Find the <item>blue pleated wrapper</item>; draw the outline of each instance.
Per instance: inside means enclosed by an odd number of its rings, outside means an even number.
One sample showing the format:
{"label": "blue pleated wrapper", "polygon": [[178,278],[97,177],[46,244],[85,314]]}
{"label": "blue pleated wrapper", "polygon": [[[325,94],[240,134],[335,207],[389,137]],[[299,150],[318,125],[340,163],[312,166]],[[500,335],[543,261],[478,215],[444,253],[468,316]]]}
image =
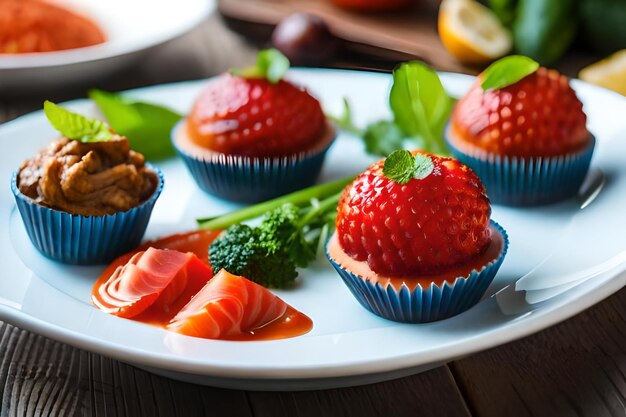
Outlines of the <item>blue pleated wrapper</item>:
{"label": "blue pleated wrapper", "polygon": [[484,184],[491,202],[505,205],[518,206],[530,206],[554,203],[572,197],[576,195],[586,176],[589,168],[595,146],[595,139],[592,135],[588,146],[579,152],[552,157],[531,157],[527,158],[502,156],[493,154],[485,156],[467,154],[455,147],[450,137],[449,127],[445,134],[446,142],[454,157],[469,167],[477,174]]}
{"label": "blue pleated wrapper", "polygon": [[20,192],[17,183],[18,170],[14,172],[11,182],[11,188],[28,235],[31,241],[38,251],[48,258],[68,264],[90,265],[107,263],[119,256],[137,247],[143,238],[153,207],[163,188],[164,180],[162,172],[151,164],[145,164],[157,174],[160,181],[151,197],[140,205],[124,212],[119,212],[111,215],[97,216],[76,215],[42,206]]}
{"label": "blue pleated wrapper", "polygon": [[336,133],[335,127],[329,122],[327,128],[332,136],[328,138],[326,145],[314,151],[286,157],[263,158],[229,155],[204,150],[195,155],[185,151],[177,142],[176,138],[179,130],[185,127],[185,119],[176,125],[172,131],[172,143],[199,187],[207,193],[232,201],[246,203],[253,203],[263,201],[313,185],[319,176],[326,154],[335,139]]}
{"label": "blue pleated wrapper", "polygon": [[483,267],[480,271],[474,270],[466,277],[459,277],[452,283],[444,282],[442,286],[438,286],[433,283],[427,288],[423,288],[419,284],[412,292],[404,283],[398,291],[391,285],[384,286],[379,283],[373,283],[369,280],[356,275],[341,266],[333,260],[327,249],[325,254],[351,292],[363,307],[375,314],[389,320],[411,323],[425,323],[445,319],[464,312],[476,304],[482,297],[493,280],[504,259],[508,249],[508,236],[503,228],[492,220],[490,226],[502,235],[504,243],[501,254],[494,260]]}

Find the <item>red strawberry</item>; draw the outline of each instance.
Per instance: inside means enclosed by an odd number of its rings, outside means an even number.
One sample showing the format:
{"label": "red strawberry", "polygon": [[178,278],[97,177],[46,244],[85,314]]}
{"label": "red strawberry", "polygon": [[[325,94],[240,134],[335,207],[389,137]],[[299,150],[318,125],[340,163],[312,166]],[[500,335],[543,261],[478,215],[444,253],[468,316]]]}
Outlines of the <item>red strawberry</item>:
{"label": "red strawberry", "polygon": [[263,78],[245,78],[228,74],[224,74],[210,83],[196,101],[188,122],[190,135],[195,142],[201,146],[215,151],[231,155],[243,155],[257,157],[291,155],[311,149],[322,134],[324,126],[324,115],[319,102],[305,90],[290,83],[282,80],[274,84]]}
{"label": "red strawberry", "polygon": [[[473,171],[454,159],[435,156],[420,152],[412,152],[415,157],[427,162],[428,157],[433,162],[416,178],[412,175],[406,178],[403,185],[383,174],[384,160],[372,165],[345,189],[339,203],[336,223],[339,242],[346,254],[359,261],[366,261],[371,269],[378,274],[394,276],[413,276],[445,272],[446,268],[466,262],[486,249],[490,242],[489,220],[491,211],[490,204],[483,185]],[[407,157],[411,157],[407,151],[399,151],[405,153]]]}
{"label": "red strawberry", "polygon": [[569,84],[568,78],[553,70],[539,68],[538,70],[512,85],[499,89],[482,90],[480,77],[467,94],[457,104],[452,116],[452,126],[455,138],[462,144],[472,145],[490,153],[503,155],[527,157],[532,156],[553,156],[577,151],[583,148],[589,141],[590,136],[586,128],[586,117],[582,108],[582,104]]}

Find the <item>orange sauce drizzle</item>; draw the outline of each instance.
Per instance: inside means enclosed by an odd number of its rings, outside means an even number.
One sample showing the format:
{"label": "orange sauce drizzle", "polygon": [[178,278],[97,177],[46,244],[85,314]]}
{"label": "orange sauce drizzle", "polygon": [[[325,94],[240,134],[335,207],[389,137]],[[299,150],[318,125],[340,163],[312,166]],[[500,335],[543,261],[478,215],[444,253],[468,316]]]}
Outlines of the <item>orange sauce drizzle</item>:
{"label": "orange sauce drizzle", "polygon": [[307,333],[313,328],[313,322],[309,317],[288,305],[286,312],[275,320],[259,328],[246,331],[238,335],[222,337],[222,340],[243,341],[252,341],[275,340],[289,338],[299,336]]}
{"label": "orange sauce drizzle", "polygon": [[437,286],[442,286],[445,281],[452,283],[459,277],[464,277],[470,274],[474,269],[479,270],[484,266],[498,257],[503,249],[504,241],[502,235],[492,226],[491,231],[492,238],[490,244],[487,249],[467,263],[455,266],[438,275],[434,275],[409,277],[399,277],[381,276],[370,269],[367,262],[354,260],[341,249],[336,233],[332,237],[328,244],[328,251],[334,261],[344,268],[359,276],[368,280],[374,283],[379,282],[384,287],[391,284],[397,291],[404,283],[412,292],[419,284],[423,288],[427,288],[433,283]]}
{"label": "orange sauce drizzle", "polygon": [[[202,260],[208,264],[208,248],[213,240],[219,235],[220,231],[195,231],[193,232],[172,235],[155,241],[145,243],[130,253],[121,256],[112,262],[103,272],[94,285],[92,291],[92,301],[96,306],[104,304],[99,295],[99,288],[106,283],[109,278],[118,267],[126,264],[133,255],[150,247],[161,249],[171,249],[186,252],[194,252]],[[221,340],[248,341],[275,340],[299,336],[309,332],[313,326],[313,322],[309,317],[290,306],[289,305],[285,313],[273,321],[259,328],[248,330],[238,335],[223,337]],[[191,273],[187,286],[181,295],[166,309],[160,309],[152,306],[130,319],[157,327],[165,328],[170,321],[191,299],[204,285],[207,281],[206,277],[200,277]]]}

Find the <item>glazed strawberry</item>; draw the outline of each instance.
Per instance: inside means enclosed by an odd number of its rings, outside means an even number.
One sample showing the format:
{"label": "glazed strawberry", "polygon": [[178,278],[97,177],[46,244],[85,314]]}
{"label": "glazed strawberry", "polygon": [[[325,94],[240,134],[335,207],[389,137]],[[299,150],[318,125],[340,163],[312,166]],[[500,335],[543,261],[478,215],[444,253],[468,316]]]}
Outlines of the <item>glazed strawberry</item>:
{"label": "glazed strawberry", "polygon": [[524,157],[537,156],[552,156],[579,151],[589,143],[590,135],[586,128],[586,119],[582,104],[569,84],[568,78],[551,69],[541,68],[511,85],[501,88],[483,90],[480,76],[465,97],[458,102],[452,116],[452,131],[458,146],[469,145],[493,154]]}
{"label": "glazed strawberry", "polygon": [[396,151],[388,158],[371,166],[345,189],[339,203],[336,223],[339,242],[344,252],[355,260],[367,262],[371,270],[381,275],[400,276],[416,276],[444,272],[446,268],[466,262],[486,249],[490,242],[491,234],[489,227],[491,209],[484,187],[474,172],[454,159],[440,157],[420,152]]}
{"label": "glazed strawberry", "polygon": [[319,102],[304,89],[283,80],[273,83],[264,78],[246,78],[225,73],[209,84],[198,98],[188,119],[188,130],[192,139],[199,145],[208,149],[226,154],[259,157],[287,156],[310,150],[323,133],[325,122],[325,118]]}

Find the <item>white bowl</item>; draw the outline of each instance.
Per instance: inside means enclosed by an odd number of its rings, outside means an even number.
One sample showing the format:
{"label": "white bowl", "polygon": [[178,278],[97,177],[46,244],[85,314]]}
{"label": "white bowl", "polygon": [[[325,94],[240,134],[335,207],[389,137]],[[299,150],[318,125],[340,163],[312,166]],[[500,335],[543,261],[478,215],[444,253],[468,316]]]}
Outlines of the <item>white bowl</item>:
{"label": "white bowl", "polygon": [[134,62],[147,50],[184,34],[192,29],[205,19],[215,6],[215,0],[54,0],[54,2],[88,17],[97,23],[105,32],[108,41],[101,44],[89,47],[53,52],[25,54],[0,54],[0,91],[20,91],[83,82],[104,76]]}

